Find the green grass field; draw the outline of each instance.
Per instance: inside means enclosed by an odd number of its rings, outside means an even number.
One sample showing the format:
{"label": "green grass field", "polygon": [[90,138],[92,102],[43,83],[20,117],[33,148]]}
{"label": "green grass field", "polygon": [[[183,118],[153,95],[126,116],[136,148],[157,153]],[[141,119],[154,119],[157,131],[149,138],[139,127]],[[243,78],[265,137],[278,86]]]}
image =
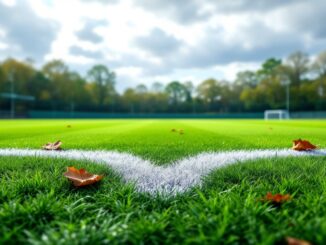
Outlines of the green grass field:
{"label": "green grass field", "polygon": [[[45,158],[27,157],[0,157],[0,243],[49,244],[123,244],[181,244],[269,244],[282,243],[287,235],[307,240],[315,244],[326,244],[326,157],[315,157],[267,159],[251,161],[244,164],[237,164],[213,171],[204,181],[204,186],[170,198],[154,197],[136,191],[133,185],[124,183],[116,173],[106,166],[86,162]],[[63,142],[63,149],[105,149],[131,153],[151,160],[156,164],[168,164],[181,158],[209,151],[223,151],[239,149],[258,149],[287,148],[291,147],[293,139],[300,138],[308,139],[322,148],[326,148],[326,121],[312,120],[294,121],[228,120],[13,120],[1,120],[0,125],[0,148],[30,148],[39,149],[44,143],[59,140]],[[66,167],[72,165],[106,175],[101,183],[81,189],[74,188],[63,176]],[[267,192],[292,194],[293,200],[278,208],[259,201]],[[184,134],[172,133],[171,128],[184,129]]]}

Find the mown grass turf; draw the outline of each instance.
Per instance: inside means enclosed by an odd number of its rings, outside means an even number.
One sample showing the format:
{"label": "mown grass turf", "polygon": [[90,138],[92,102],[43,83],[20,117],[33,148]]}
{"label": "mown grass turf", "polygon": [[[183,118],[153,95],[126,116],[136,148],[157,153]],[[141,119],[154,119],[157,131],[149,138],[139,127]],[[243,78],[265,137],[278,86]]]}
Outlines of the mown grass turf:
{"label": "mown grass turf", "polygon": [[[184,194],[169,198],[153,197],[136,192],[133,186],[125,184],[117,175],[106,166],[77,161],[26,157],[0,157],[0,243],[59,244],[94,244],[98,243],[115,244],[127,243],[134,244],[174,244],[178,243],[193,244],[269,244],[282,243],[287,235],[309,240],[315,244],[326,244],[326,178],[325,157],[316,157],[273,159],[267,159],[229,166],[215,171],[206,178],[202,188],[194,188]],[[0,121],[0,147],[26,147],[37,148],[45,142],[60,139],[64,142],[64,148],[93,149],[112,149],[131,152],[153,160],[160,164],[203,151],[238,149],[282,148],[291,146],[291,140],[298,137],[307,138],[321,147],[325,146],[325,121],[290,121],[286,122],[191,120],[125,120],[27,121]],[[85,188],[73,188],[62,174],[71,165],[85,168],[91,172],[105,174],[105,178],[99,184]],[[291,193],[294,199],[278,208],[258,200],[269,191],[275,193]],[[184,128],[185,135],[170,132],[171,128]],[[66,128],[69,123],[72,127]]]}
{"label": "mown grass turf", "polygon": [[[31,148],[37,148],[49,141],[55,141],[59,139],[63,141],[63,148],[70,149],[104,149],[130,152],[162,164],[190,155],[205,151],[215,151],[241,149],[252,149],[281,148],[290,147],[292,140],[299,137],[308,139],[322,147],[326,147],[325,139],[326,133],[326,121],[319,120],[293,121],[234,120],[20,120],[12,121],[3,119],[0,123],[0,147]],[[184,135],[170,132],[171,128],[184,129]],[[71,124],[71,128],[66,127]]]}
{"label": "mown grass turf", "polygon": [[[171,244],[180,243],[270,244],[283,241],[285,236],[293,236],[306,239],[318,244],[326,244],[326,187],[325,158],[315,158],[264,160],[231,166],[216,171],[209,176],[201,189],[193,189],[187,193],[170,199],[155,198],[135,192],[132,186],[126,185],[109,169],[105,166],[81,162],[75,163],[65,160],[1,157],[0,162],[1,181],[0,198],[0,235],[0,243],[62,244],[89,244],[104,243],[111,244],[132,243],[136,244],[161,243]],[[72,164],[85,168],[96,173],[104,173],[106,177],[100,184],[81,189],[73,188],[62,175],[66,167]],[[268,191],[293,194],[293,202],[285,203],[280,209],[259,201]]]}

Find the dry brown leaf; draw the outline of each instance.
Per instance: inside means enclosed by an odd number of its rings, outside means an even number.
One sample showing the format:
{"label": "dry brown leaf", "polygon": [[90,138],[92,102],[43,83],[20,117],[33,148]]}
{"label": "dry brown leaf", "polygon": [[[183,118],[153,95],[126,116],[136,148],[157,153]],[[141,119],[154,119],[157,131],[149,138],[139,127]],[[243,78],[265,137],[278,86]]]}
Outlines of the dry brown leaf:
{"label": "dry brown leaf", "polygon": [[302,240],[296,238],[290,237],[286,237],[287,244],[290,245],[313,245],[309,242],[304,240]]}
{"label": "dry brown leaf", "polygon": [[62,143],[60,140],[54,143],[50,143],[50,142],[42,146],[43,149],[46,150],[61,150],[61,147]]}
{"label": "dry brown leaf", "polygon": [[278,193],[274,195],[270,192],[268,192],[264,198],[261,200],[263,201],[271,203],[274,205],[279,206],[285,202],[291,200],[291,196],[288,194],[283,195]]}
{"label": "dry brown leaf", "polygon": [[71,128],[72,126],[71,125],[67,125],[67,128]]}
{"label": "dry brown leaf", "polygon": [[310,141],[304,140],[299,139],[297,140],[293,140],[293,145],[292,149],[294,150],[301,151],[307,151],[316,149],[317,147],[309,142]]}
{"label": "dry brown leaf", "polygon": [[172,128],[174,129],[171,129],[171,132],[176,132],[176,129]]}
{"label": "dry brown leaf", "polygon": [[103,175],[98,175],[87,172],[85,169],[79,169],[79,170],[74,167],[68,167],[67,170],[68,171],[64,173],[64,176],[71,180],[74,186],[78,187],[90,185],[99,182],[103,177]]}

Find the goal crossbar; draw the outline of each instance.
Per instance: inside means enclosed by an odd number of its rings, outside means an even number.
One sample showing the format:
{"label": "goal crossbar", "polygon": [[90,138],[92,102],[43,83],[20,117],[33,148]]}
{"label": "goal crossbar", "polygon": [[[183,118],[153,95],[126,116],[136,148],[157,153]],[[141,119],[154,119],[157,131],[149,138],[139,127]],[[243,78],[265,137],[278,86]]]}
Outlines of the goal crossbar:
{"label": "goal crossbar", "polygon": [[289,112],[286,110],[265,110],[264,114],[264,118],[265,120],[276,119],[280,120],[285,119],[289,119],[290,117]]}

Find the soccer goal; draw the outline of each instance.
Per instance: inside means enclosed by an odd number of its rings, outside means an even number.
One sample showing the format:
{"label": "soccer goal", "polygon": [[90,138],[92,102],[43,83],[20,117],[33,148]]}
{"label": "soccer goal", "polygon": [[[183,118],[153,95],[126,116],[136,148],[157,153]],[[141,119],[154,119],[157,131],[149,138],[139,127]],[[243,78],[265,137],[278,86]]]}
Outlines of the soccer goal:
{"label": "soccer goal", "polygon": [[280,120],[285,119],[289,119],[290,117],[289,112],[286,110],[265,110],[264,114],[264,118],[265,120],[276,119]]}

